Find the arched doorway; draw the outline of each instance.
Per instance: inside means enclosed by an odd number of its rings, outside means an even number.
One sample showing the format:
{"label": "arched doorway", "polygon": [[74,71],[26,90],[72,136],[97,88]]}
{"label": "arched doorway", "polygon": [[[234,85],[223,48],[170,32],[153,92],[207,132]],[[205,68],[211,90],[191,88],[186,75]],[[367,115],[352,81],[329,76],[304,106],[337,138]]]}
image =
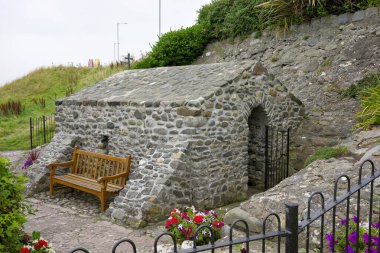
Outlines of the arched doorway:
{"label": "arched doorway", "polygon": [[257,190],[264,190],[265,159],[265,128],[268,123],[268,118],[265,111],[261,106],[257,106],[252,110],[250,115],[248,119],[249,132],[248,139],[248,183],[249,187],[256,191]]}

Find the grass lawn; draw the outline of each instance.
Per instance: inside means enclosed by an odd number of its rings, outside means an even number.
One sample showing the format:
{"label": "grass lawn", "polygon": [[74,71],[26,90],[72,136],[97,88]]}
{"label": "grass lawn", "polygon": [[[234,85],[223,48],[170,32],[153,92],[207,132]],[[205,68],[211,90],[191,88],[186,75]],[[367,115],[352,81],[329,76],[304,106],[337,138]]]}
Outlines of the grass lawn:
{"label": "grass lawn", "polygon": [[[108,67],[93,68],[79,67],[69,67],[57,66],[59,67],[40,68],[21,78],[0,88],[0,105],[11,100],[22,102],[23,110],[20,115],[4,115],[0,113],[0,151],[19,150],[23,150],[28,149],[30,144],[29,135],[29,117],[37,118],[45,115],[49,115],[55,112],[55,100],[66,96],[67,91],[73,90],[73,92],[78,91],[87,86],[95,83],[111,75],[124,70],[124,67],[116,67],[112,68]],[[45,100],[45,107],[41,106],[37,101],[42,98]]]}

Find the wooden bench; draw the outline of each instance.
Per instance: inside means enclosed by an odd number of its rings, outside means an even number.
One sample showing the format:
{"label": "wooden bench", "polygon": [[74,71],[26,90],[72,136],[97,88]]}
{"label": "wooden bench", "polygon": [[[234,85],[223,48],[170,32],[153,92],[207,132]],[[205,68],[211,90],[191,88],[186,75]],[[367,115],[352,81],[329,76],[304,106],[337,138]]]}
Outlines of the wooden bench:
{"label": "wooden bench", "polygon": [[[127,158],[115,157],[110,155],[100,154],[80,150],[75,146],[72,160],[67,162],[50,164],[46,167],[50,170],[50,195],[54,195],[54,185],[59,184],[80,190],[97,196],[100,200],[100,208],[103,213],[106,207],[106,201],[109,196],[117,194],[124,186],[127,182],[130,170],[130,166],[132,158],[130,154]],[[65,167],[70,167],[70,173],[63,175],[56,175],[56,169]]]}

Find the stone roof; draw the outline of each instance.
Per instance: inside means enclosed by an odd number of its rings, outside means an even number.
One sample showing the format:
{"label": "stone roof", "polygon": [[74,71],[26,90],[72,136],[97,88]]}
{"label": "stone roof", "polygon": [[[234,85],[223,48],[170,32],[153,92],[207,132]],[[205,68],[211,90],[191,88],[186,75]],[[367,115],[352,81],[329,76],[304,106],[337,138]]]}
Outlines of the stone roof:
{"label": "stone roof", "polygon": [[245,70],[250,68],[255,63],[250,60],[245,62],[233,62],[199,65],[195,65],[136,70],[128,70],[114,75],[82,90],[75,94],[61,101],[86,102],[106,102],[111,104],[126,103],[132,103],[155,102],[160,101],[181,103],[197,99],[201,97],[206,97],[236,78]]}

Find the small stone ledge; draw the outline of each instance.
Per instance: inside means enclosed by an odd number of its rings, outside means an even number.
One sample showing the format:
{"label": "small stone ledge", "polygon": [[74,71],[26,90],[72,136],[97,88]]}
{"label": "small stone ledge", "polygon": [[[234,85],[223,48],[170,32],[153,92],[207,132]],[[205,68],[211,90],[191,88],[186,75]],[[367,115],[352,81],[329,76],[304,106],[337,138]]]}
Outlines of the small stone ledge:
{"label": "small stone ledge", "polygon": [[210,118],[212,115],[212,111],[205,111],[201,109],[199,110],[190,109],[186,107],[182,106],[184,107],[179,107],[177,110],[177,114],[183,116],[203,117]]}

